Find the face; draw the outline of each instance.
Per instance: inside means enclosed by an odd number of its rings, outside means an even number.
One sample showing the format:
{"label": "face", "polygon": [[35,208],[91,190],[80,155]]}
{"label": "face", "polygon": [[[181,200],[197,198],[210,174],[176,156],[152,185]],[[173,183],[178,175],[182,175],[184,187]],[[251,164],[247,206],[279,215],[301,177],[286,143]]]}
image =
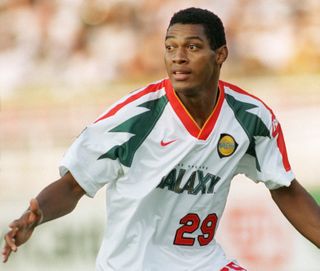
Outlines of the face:
{"label": "face", "polygon": [[[171,82],[175,90],[178,94],[191,95],[197,95],[201,91],[208,91],[218,79],[221,65],[226,57],[222,58],[219,53],[220,48],[214,51],[210,47],[209,41],[206,36],[203,25],[197,24],[174,24],[167,31],[165,42],[165,63],[167,72]],[[223,45],[225,53],[227,48]]]}

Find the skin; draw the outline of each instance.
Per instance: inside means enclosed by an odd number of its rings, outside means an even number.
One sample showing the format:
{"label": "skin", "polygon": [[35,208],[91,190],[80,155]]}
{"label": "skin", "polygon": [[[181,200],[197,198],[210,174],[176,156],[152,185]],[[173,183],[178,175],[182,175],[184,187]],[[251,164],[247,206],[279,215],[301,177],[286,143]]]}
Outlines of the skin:
{"label": "skin", "polygon": [[282,187],[278,189],[270,190],[272,198],[281,211],[284,215],[295,228],[305,237],[320,249],[320,207],[313,198],[301,185],[298,181],[294,179],[289,187]]}
{"label": "skin", "polygon": [[25,243],[31,236],[35,228],[42,223],[55,219],[70,213],[76,206],[79,200],[85,193],[83,189],[79,185],[71,174],[67,172],[67,174],[55,182],[44,188],[36,198],[31,200],[27,211],[23,213],[19,219],[15,220],[9,224],[10,231],[4,236],[5,242],[4,247],[2,252],[3,262],[7,262],[12,252],[16,252],[19,246]]}
{"label": "skin", "polygon": [[220,70],[221,66],[228,56],[228,51],[225,45],[215,50],[211,48],[202,25],[186,24],[173,24],[168,30],[166,35],[165,44],[166,49],[164,59],[167,72],[174,89],[180,99],[200,128],[201,128],[212,112],[218,96],[218,82],[220,74]]}
{"label": "skin", "polygon": [[[166,51],[165,54],[165,63],[168,75],[173,86],[178,96],[198,125],[201,128],[211,113],[216,103],[218,92],[218,83],[221,67],[228,55],[227,47],[223,46],[215,50],[211,48],[202,25],[174,24],[168,29],[165,42]],[[284,187],[270,191],[272,198],[284,215],[298,231],[318,247],[320,246],[320,209],[318,205],[306,190],[299,184],[297,180],[293,180],[289,187]]]}
{"label": "skin", "polygon": [[[168,29],[165,43],[166,47],[165,58],[165,64],[169,77],[178,97],[201,128],[215,106],[219,90],[218,84],[220,69],[228,54],[227,46],[223,46],[215,50],[211,49],[202,25],[189,25],[175,24]],[[85,192],[76,181],[71,173],[67,174],[55,182],[44,188],[36,198],[31,200],[28,210],[18,219],[9,224],[10,229],[4,236],[5,242],[2,254],[5,263],[12,252],[16,252],[18,247],[28,240],[37,226],[43,223],[63,216],[71,212]],[[294,179],[289,187],[283,187],[270,191],[272,198],[284,215],[298,231],[318,247],[320,247],[320,209],[313,197]]]}

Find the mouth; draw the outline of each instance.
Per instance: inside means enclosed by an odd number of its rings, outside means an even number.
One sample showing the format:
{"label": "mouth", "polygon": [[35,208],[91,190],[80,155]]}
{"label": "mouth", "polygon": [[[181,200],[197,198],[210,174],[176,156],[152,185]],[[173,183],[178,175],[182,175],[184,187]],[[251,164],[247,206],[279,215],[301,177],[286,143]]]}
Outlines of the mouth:
{"label": "mouth", "polygon": [[173,73],[173,78],[177,81],[183,81],[187,80],[190,76],[191,75],[191,71],[189,70],[173,70],[172,75]]}

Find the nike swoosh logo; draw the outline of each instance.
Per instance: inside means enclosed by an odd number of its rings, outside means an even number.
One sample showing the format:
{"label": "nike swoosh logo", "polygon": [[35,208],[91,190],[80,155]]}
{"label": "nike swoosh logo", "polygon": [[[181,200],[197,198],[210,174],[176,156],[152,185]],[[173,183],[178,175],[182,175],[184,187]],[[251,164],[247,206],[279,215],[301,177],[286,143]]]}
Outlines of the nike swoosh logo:
{"label": "nike swoosh logo", "polygon": [[165,142],[166,141],[161,140],[160,145],[163,146],[163,147],[168,145],[176,141],[177,140],[173,140]]}

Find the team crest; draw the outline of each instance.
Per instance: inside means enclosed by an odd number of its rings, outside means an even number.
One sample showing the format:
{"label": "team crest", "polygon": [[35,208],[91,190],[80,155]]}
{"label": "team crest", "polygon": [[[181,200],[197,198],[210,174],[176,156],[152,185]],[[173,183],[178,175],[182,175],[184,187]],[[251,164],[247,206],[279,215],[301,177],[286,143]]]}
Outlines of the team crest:
{"label": "team crest", "polygon": [[221,158],[228,157],[232,155],[234,153],[238,146],[237,142],[235,140],[231,135],[227,134],[221,134],[218,144],[218,153],[220,157]]}

